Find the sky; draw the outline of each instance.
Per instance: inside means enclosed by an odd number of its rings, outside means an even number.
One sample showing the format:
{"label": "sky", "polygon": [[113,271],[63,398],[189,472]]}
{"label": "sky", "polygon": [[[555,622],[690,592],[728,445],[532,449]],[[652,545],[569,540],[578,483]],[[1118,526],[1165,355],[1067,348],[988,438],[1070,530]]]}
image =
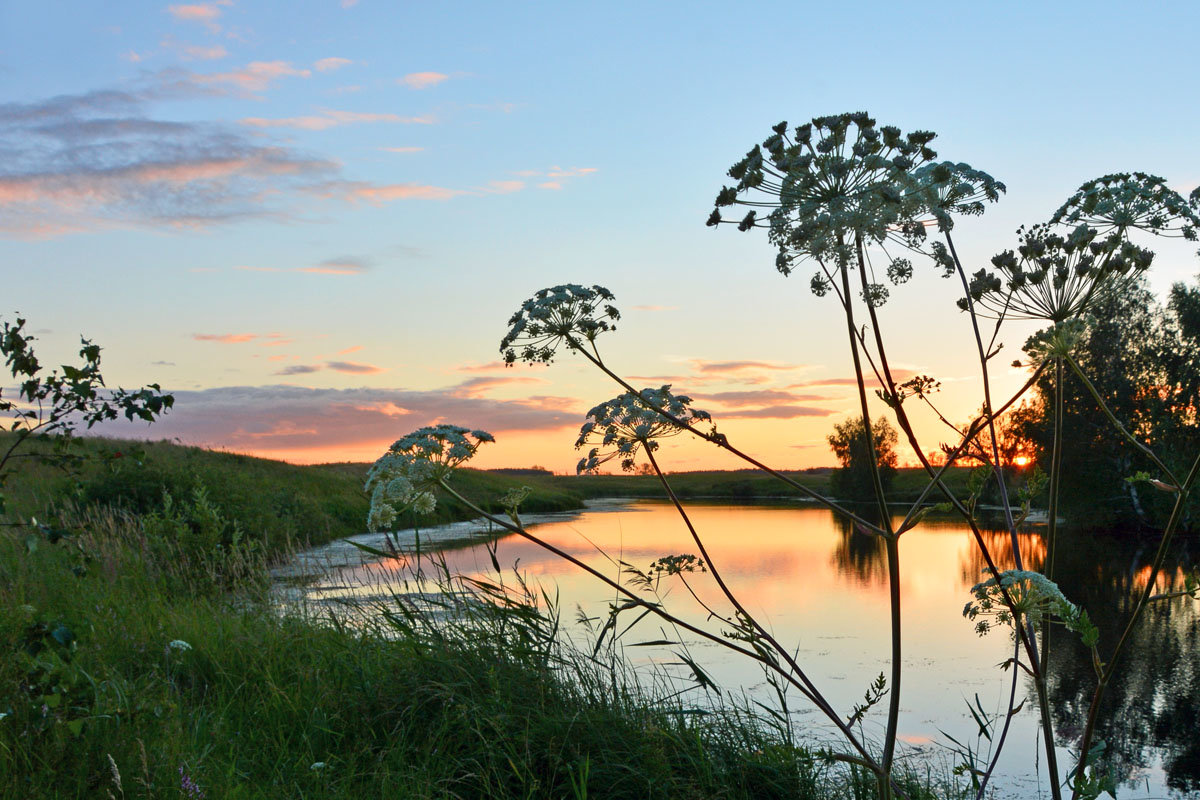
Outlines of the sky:
{"label": "sky", "polygon": [[[498,441],[480,450],[476,466],[575,468],[574,437],[589,408],[622,391],[582,359],[565,352],[550,367],[502,367],[497,349],[510,315],[536,290],[561,283],[600,284],[615,293],[622,323],[599,341],[606,363],[637,386],[671,385],[710,413],[734,444],[781,469],[833,464],[824,436],[854,412],[848,345],[835,298],[811,296],[805,271],[783,278],[764,232],[704,227],[727,169],[779,122],[860,109],[904,130],[932,129],[939,157],[981,168],[1007,184],[1008,194],[983,217],[960,222],[954,235],[971,272],[1014,243],[1017,225],[1045,220],[1084,180],[1117,171],[1153,172],[1184,193],[1200,183],[1195,3],[756,3],[384,3],[377,0],[306,2],[0,2],[0,317],[26,317],[45,362],[72,363],[81,334],[101,345],[110,386],[160,385],[176,395],[175,410],[157,423],[104,428],[107,434],[179,441],[303,463],[375,459],[403,433],[441,421],[491,431]],[[894,368],[941,379],[944,414],[965,421],[981,402],[968,320],[954,305],[960,292],[922,262],[880,313]],[[1150,285],[1159,293],[1198,272],[1195,247],[1160,240]],[[669,470],[742,467],[707,444],[674,439],[662,451]],[[995,378],[999,391],[1016,389],[1026,375],[1008,365],[1033,327],[1006,323]],[[927,414],[918,420],[925,451],[950,433]]]}

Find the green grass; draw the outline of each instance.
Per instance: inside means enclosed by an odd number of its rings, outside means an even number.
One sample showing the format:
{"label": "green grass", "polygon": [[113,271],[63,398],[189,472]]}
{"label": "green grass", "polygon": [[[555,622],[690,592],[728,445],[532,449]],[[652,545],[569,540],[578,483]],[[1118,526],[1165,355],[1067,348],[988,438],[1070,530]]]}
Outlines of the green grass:
{"label": "green grass", "polygon": [[[180,784],[185,776],[212,798],[586,798],[855,798],[872,796],[870,778],[821,758],[745,711],[704,702],[702,715],[680,698],[664,701],[644,690],[618,662],[598,663],[554,639],[551,619],[528,604],[475,603],[466,620],[391,611],[362,626],[280,615],[267,594],[266,563],[293,547],[362,531],[368,505],[361,488],[367,464],[340,464],[305,467],[170,444],[88,439],[75,444],[86,460],[69,473],[25,459],[6,485],[11,521],[36,515],[51,526],[0,526],[0,719],[0,799],[90,796],[124,798],[190,797]],[[585,496],[662,496],[654,477],[488,473],[462,469],[454,477],[458,489],[487,505],[514,485],[535,487],[524,511],[577,509]],[[745,500],[781,496],[778,483],[747,473],[688,473],[671,476],[683,496]],[[913,800],[946,795],[951,781],[906,780]],[[443,498],[436,522],[466,518],[468,510]],[[811,471],[798,476],[818,489],[828,476]]]}
{"label": "green grass", "polygon": [[864,782],[783,740],[750,716],[729,709],[705,715],[681,714],[679,702],[656,702],[628,679],[552,642],[546,615],[492,608],[475,624],[359,628],[280,616],[256,597],[257,583],[243,581],[230,593],[208,591],[212,576],[187,567],[185,553],[162,549],[133,518],[94,514],[71,525],[81,534],[53,545],[42,539],[31,549],[20,536],[0,535],[0,649],[0,712],[0,798],[104,797],[135,798],[183,797],[181,774],[196,782],[209,798],[627,798],[808,798],[847,796]]}
{"label": "green grass", "polygon": [[[73,452],[85,460],[66,471],[29,458],[18,460],[4,489],[11,514],[26,519],[51,517],[65,504],[106,507],[141,515],[162,511],[166,492],[178,504],[189,505],[200,488],[225,522],[238,524],[242,537],[272,556],[303,546],[316,545],[365,531],[369,501],[362,488],[368,464],[305,466],[165,442],[140,442],[89,437],[74,440]],[[455,486],[490,510],[500,511],[496,499],[523,482],[512,477],[466,469],[455,474]],[[528,512],[573,510],[583,506],[579,494],[558,487],[539,486],[522,506]],[[423,526],[472,518],[473,514],[454,498],[444,497],[432,517],[421,518]],[[6,446],[7,436],[0,434],[0,447]]]}

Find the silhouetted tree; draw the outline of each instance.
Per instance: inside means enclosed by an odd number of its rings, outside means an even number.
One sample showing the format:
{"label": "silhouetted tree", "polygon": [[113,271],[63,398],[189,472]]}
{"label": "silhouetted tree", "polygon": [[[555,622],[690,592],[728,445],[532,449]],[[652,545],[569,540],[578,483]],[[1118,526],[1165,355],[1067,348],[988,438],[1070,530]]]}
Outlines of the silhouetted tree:
{"label": "silhouetted tree", "polygon": [[898,440],[897,432],[885,418],[880,418],[871,423],[872,441],[868,441],[863,418],[853,418],[837,424],[827,440],[841,464],[841,468],[834,471],[831,477],[831,489],[838,498],[853,500],[868,500],[874,496],[874,484],[871,467],[870,451],[872,442],[882,485],[885,492],[890,488],[896,472],[897,457],[895,451]]}

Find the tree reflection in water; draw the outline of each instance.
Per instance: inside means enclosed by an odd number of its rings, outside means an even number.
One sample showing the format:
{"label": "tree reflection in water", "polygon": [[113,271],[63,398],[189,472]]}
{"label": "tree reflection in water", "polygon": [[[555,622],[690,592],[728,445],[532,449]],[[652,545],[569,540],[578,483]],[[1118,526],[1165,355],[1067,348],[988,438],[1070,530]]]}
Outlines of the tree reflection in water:
{"label": "tree reflection in water", "polygon": [[[1104,762],[1122,780],[1136,780],[1136,768],[1161,756],[1169,788],[1182,791],[1200,791],[1200,740],[1196,735],[1200,716],[1200,615],[1197,602],[1185,597],[1154,602],[1134,632],[1118,670],[1102,701],[1098,734],[1107,744]],[[1148,578],[1153,545],[1137,539],[1064,532],[1056,559],[1057,581],[1069,599],[1086,607],[1101,632],[1100,651],[1102,659],[1111,653]],[[1072,636],[1054,636],[1049,665],[1049,689],[1056,726],[1067,740],[1077,741],[1096,684],[1089,653]],[[1156,583],[1156,593],[1181,589],[1186,568],[1195,563],[1192,552],[1198,542],[1180,539]]]}
{"label": "tree reflection in water", "polygon": [[[1108,748],[1102,762],[1123,782],[1138,781],[1138,769],[1161,758],[1169,789],[1186,792],[1200,791],[1200,607],[1200,603],[1185,597],[1154,602],[1133,634],[1120,666],[1102,701],[1098,732]],[[1148,578],[1154,543],[1133,536],[1060,531],[1055,580],[1068,598],[1086,608],[1100,631],[1101,659],[1111,653]],[[1059,631],[1053,636],[1048,669],[1048,683],[1055,725],[1067,745],[1078,743],[1097,681],[1089,653],[1074,636]],[[847,518],[834,514],[835,526],[840,535],[830,561],[840,574],[861,586],[883,586],[887,580],[883,540],[856,530]],[[1180,538],[1156,582],[1156,593],[1182,589],[1185,571],[1198,562],[1194,554],[1200,540]],[[984,578],[985,561],[968,533],[969,545],[962,550],[960,579],[965,602],[966,589]],[[1006,531],[984,531],[983,537],[1000,569],[1014,569],[1011,539]],[[1046,549],[1040,532],[1020,533],[1020,544],[1026,569],[1042,570]],[[924,527],[963,530],[957,520],[926,520]],[[1028,684],[1029,710],[1037,706],[1032,686]]]}

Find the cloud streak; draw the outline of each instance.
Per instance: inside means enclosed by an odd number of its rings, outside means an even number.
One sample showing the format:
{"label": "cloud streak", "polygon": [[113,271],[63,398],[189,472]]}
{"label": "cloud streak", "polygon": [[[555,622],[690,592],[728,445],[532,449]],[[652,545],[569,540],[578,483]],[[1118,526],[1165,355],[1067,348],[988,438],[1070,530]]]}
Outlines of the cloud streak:
{"label": "cloud streak", "polygon": [[154,91],[134,92],[100,90],[78,95],[63,95],[38,102],[0,104],[0,227],[0,232],[28,237],[110,227],[203,227],[253,218],[287,216],[287,199],[306,186],[327,180],[339,170],[334,162],[306,156],[292,149],[256,141],[220,125],[150,119],[145,108]]}
{"label": "cloud streak", "polygon": [[257,128],[288,128],[317,131],[345,125],[366,123],[433,124],[434,119],[428,116],[416,117],[406,117],[391,113],[356,112],[340,110],[323,109],[316,115],[312,115],[284,118],[247,117],[240,120],[241,124]]}
{"label": "cloud streak", "polygon": [[417,90],[421,90],[433,87],[443,82],[450,77],[446,74],[431,71],[411,73],[396,80],[411,89]]}
{"label": "cloud streak", "polygon": [[241,450],[286,454],[288,450],[312,450],[380,443],[380,449],[408,430],[444,421],[498,433],[558,430],[579,425],[580,414],[575,398],[545,397],[504,400],[475,396],[459,396],[442,390],[422,391],[397,388],[312,389],[296,386],[279,385],[254,387],[226,387],[195,391],[173,391],[176,407],[150,429],[116,424],[101,426],[100,434],[128,437],[150,435],[179,439],[187,443]]}

